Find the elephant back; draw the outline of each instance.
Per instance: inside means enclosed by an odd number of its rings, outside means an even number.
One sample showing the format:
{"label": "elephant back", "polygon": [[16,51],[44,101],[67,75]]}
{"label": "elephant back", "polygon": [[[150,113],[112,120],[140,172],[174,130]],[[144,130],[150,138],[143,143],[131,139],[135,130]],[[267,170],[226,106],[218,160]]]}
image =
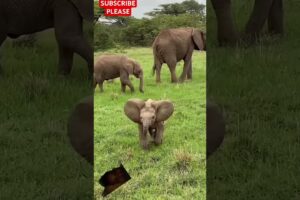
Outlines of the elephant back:
{"label": "elephant back", "polygon": [[94,12],[93,8],[94,4],[93,0],[70,0],[77,8],[79,12],[83,19],[90,21],[93,21],[94,17],[94,13],[92,12]]}

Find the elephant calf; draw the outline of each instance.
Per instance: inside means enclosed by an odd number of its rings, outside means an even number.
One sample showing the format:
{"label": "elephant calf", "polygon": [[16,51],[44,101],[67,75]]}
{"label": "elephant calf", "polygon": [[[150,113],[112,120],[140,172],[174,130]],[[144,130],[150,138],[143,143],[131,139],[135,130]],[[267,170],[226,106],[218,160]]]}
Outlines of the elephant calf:
{"label": "elephant calf", "polygon": [[129,75],[133,74],[135,77],[140,79],[140,86],[139,88],[140,92],[143,92],[143,71],[139,63],[133,60],[121,55],[102,55],[104,56],[100,56],[94,66],[94,88],[99,83],[100,91],[103,92],[103,82],[106,80],[114,79],[115,78],[120,77],[121,85],[122,92],[125,92],[126,86],[127,85],[131,90],[131,92],[134,92],[134,88],[129,78]]}
{"label": "elephant calf", "polygon": [[155,144],[160,145],[162,141],[164,129],[164,121],[168,119],[173,113],[174,109],[172,102],[166,100],[158,101],[153,100],[149,99],[150,100],[145,101],[138,99],[131,99],[125,104],[124,111],[127,117],[134,122],[138,124],[139,130],[140,145],[145,149],[149,148],[148,147],[147,134],[148,132],[154,140]]}

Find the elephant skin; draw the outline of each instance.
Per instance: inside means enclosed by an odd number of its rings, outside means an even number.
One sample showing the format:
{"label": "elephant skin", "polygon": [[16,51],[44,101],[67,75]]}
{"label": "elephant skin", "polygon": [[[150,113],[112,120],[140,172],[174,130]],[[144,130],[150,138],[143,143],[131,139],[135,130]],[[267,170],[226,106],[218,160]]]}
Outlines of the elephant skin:
{"label": "elephant skin", "polygon": [[78,103],[75,107],[70,116],[68,123],[68,129],[67,131],[70,142],[75,151],[88,161],[89,163],[93,165],[94,157],[94,131],[93,127],[94,121],[93,117],[94,109],[93,100],[93,96],[92,96],[85,98]]}
{"label": "elephant skin", "polygon": [[140,92],[143,92],[144,79],[143,76],[143,71],[139,63],[134,60],[122,55],[103,55],[98,58],[94,66],[94,87],[96,87],[99,83],[100,91],[103,92],[103,82],[106,80],[114,79],[115,78],[120,77],[121,85],[122,92],[125,92],[126,86],[127,85],[131,90],[131,92],[134,92],[134,88],[129,78],[129,75],[134,75],[135,77],[140,79],[140,84],[139,88]]}
{"label": "elephant skin", "polygon": [[284,31],[283,28],[283,0],[255,0],[254,7],[251,15],[245,27],[244,33],[240,34],[237,32],[233,22],[232,16],[231,5],[231,0],[211,0],[213,8],[215,12],[217,19],[218,39],[220,46],[229,45],[234,45],[240,40],[247,42],[253,43],[260,33],[266,21],[268,21],[268,30],[270,34],[277,34],[282,35]]}
{"label": "elephant skin", "polygon": [[162,143],[164,128],[164,123],[173,113],[174,109],[173,102],[165,100],[157,101],[149,99],[145,101],[138,99],[131,99],[126,103],[124,107],[124,111],[127,117],[134,122],[138,124],[140,144],[143,149],[148,149],[149,145],[147,139],[148,132],[153,139],[156,145],[160,145]]}
{"label": "elephant skin", "polygon": [[225,122],[222,113],[217,105],[213,103],[209,102],[208,101],[206,110],[207,120],[207,148],[206,152],[207,156],[208,157],[214,153],[219,147],[222,143],[224,139],[225,131]]}
{"label": "elephant skin", "polygon": [[171,80],[173,83],[177,82],[176,72],[175,68],[178,61],[184,60],[184,66],[183,71],[181,75],[180,80],[182,82],[187,78],[192,80],[192,55],[194,50],[205,50],[205,34],[201,31],[197,29],[191,28],[179,28],[175,29],[169,29],[161,31],[154,41],[152,46],[153,48],[154,61],[153,70],[153,75],[156,71],[156,82],[160,82],[160,76],[162,64],[165,63],[167,64],[171,73]]}
{"label": "elephant skin", "polygon": [[35,33],[46,29],[54,27],[59,50],[59,71],[64,74],[69,74],[71,70],[73,62],[73,54],[77,53],[87,61],[90,73],[92,74],[93,66],[93,50],[83,36],[83,19],[93,22],[93,0],[87,0],[29,0],[25,1],[11,0],[0,0],[0,46],[7,37],[16,38],[22,35]]}

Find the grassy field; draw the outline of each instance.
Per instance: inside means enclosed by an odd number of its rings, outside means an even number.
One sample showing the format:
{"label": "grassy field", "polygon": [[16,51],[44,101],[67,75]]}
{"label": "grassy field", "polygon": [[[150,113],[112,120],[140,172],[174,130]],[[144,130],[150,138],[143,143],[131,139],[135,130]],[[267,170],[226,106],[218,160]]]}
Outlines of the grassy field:
{"label": "grassy field", "polygon": [[[98,87],[95,91],[94,120],[95,138],[94,136],[95,150],[95,166],[94,170],[95,192],[95,198],[100,200],[103,187],[99,185],[98,181],[103,173],[115,167],[119,166],[119,161],[123,164],[129,173],[132,179],[113,193],[109,195],[107,199],[184,199],[199,199],[204,200],[206,197],[206,155],[205,150],[206,146],[205,125],[206,87],[206,54],[202,52],[195,52],[193,58],[193,80],[180,84],[170,84],[170,72],[165,64],[162,69],[162,84],[155,84],[155,78],[152,74],[153,57],[151,48],[133,48],[120,51],[113,50],[109,53],[118,53],[125,54],[132,58],[136,59],[142,66],[144,70],[145,82],[145,94],[137,92],[131,94],[127,88],[126,94],[121,94],[121,88],[119,80],[109,83],[104,83],[104,93],[100,93]],[[152,145],[149,151],[143,151],[139,145],[138,132],[137,125],[132,122],[124,115],[123,110],[124,105],[129,98],[154,99],[169,99],[175,104],[175,110],[173,116],[167,121],[165,130],[164,141],[162,145],[157,147]],[[180,75],[182,68],[182,62],[177,68],[177,75]],[[138,80],[132,79],[134,87],[138,89]],[[94,55],[96,56],[103,54],[99,52]]]}
{"label": "grassy field", "polygon": [[[208,98],[214,100],[224,109],[227,123],[227,134],[221,148],[207,161],[207,199],[218,200],[231,199],[229,200],[256,199],[270,200],[275,199],[288,199],[293,200],[300,199],[300,175],[299,171],[300,159],[300,128],[299,123],[300,119],[299,92],[300,78],[299,57],[300,45],[299,47],[300,21],[298,20],[300,5],[299,1],[293,0],[284,2],[285,14],[285,34],[282,39],[270,38],[264,38],[260,44],[247,48],[217,48],[216,33],[216,22],[214,14],[209,3],[207,26],[208,30],[207,85]],[[251,10],[253,1],[239,1],[232,1],[235,21],[239,29],[243,28]]]}
{"label": "grassy field", "polygon": [[93,183],[93,169],[89,164],[74,152],[66,135],[67,120],[71,110],[78,100],[87,95],[91,95],[93,91],[90,82],[87,78],[87,73],[86,63],[80,58],[76,57],[72,74],[66,78],[57,74],[57,50],[53,31],[38,34],[38,39],[36,44],[33,48],[14,47],[8,39],[1,48],[2,52],[1,62],[4,73],[0,77],[0,153],[1,157],[0,174],[0,199],[20,199],[24,200],[41,199],[88,199],[92,193]]}

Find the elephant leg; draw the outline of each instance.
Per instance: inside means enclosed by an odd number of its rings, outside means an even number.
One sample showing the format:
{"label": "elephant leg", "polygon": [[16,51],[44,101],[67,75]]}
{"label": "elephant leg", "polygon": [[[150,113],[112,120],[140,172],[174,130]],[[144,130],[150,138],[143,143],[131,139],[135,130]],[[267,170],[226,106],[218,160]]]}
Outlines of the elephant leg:
{"label": "elephant leg", "polygon": [[172,61],[167,62],[167,64],[169,68],[171,75],[171,81],[172,83],[176,83],[178,82],[176,74],[176,64],[177,64],[176,60],[172,60]]}
{"label": "elephant leg", "polygon": [[192,62],[190,62],[190,64],[188,68],[187,75],[187,79],[191,80],[192,78]]}
{"label": "elephant leg", "polygon": [[143,132],[143,126],[139,124],[138,126],[139,130],[139,136],[140,144],[144,149],[148,149],[147,133]]}
{"label": "elephant leg", "polygon": [[122,92],[125,92],[125,89],[126,85],[130,88],[131,92],[134,92],[134,88],[130,80],[129,79],[128,75],[124,74],[123,73],[120,77],[120,78],[122,85]]}
{"label": "elephant leg", "polygon": [[162,143],[162,141],[164,129],[164,126],[161,122],[157,127],[156,134],[154,139],[154,143],[157,145],[163,144]]}
{"label": "elephant leg", "polygon": [[121,90],[124,94],[126,90],[126,84],[122,83],[121,84]]}
{"label": "elephant leg", "polygon": [[220,46],[222,46],[228,44],[232,45],[236,44],[237,40],[238,40],[238,36],[237,32],[233,23],[231,8],[231,1],[229,0],[211,0],[213,8],[215,12],[217,20],[217,24],[218,40]]}
{"label": "elephant leg", "polygon": [[78,54],[85,59],[88,64],[89,71],[91,76],[93,73],[93,50],[86,40],[85,40],[83,36],[82,23],[82,19],[78,12],[76,8],[73,4],[66,0],[57,1],[57,5],[55,6],[54,13],[54,23],[55,33],[58,43],[62,47]]}
{"label": "elephant leg", "polygon": [[180,82],[184,82],[187,76],[187,73],[190,67],[191,63],[192,53],[189,54],[191,55],[186,56],[186,58],[184,60],[184,64],[183,71],[180,77]]}
{"label": "elephant leg", "polygon": [[283,4],[282,0],[273,0],[273,3],[270,10],[268,20],[268,29],[271,34],[283,34]]}
{"label": "elephant leg", "polygon": [[245,29],[246,38],[245,39],[252,41],[256,39],[258,36],[266,21],[269,14],[269,12],[273,2],[273,0],[255,0],[255,2],[253,10],[248,22],[247,23]]}
{"label": "elephant leg", "polygon": [[156,64],[156,69],[155,67],[156,73],[156,82],[159,83],[161,82],[161,76],[160,78],[161,74],[161,69],[162,65],[160,62]]}
{"label": "elephant leg", "polygon": [[70,74],[72,68],[73,62],[73,51],[70,50],[64,47],[59,45],[59,72],[65,75],[66,75]]}
{"label": "elephant leg", "polygon": [[1,54],[2,47],[1,49],[2,44],[5,40],[6,38],[6,34],[4,33],[0,33],[0,75],[3,74],[3,70],[1,64],[2,62],[1,61],[2,55],[1,57],[2,53]]}
{"label": "elephant leg", "polygon": [[100,92],[102,93],[104,91],[103,88],[103,82],[105,81],[100,81],[99,83],[98,81]]}

